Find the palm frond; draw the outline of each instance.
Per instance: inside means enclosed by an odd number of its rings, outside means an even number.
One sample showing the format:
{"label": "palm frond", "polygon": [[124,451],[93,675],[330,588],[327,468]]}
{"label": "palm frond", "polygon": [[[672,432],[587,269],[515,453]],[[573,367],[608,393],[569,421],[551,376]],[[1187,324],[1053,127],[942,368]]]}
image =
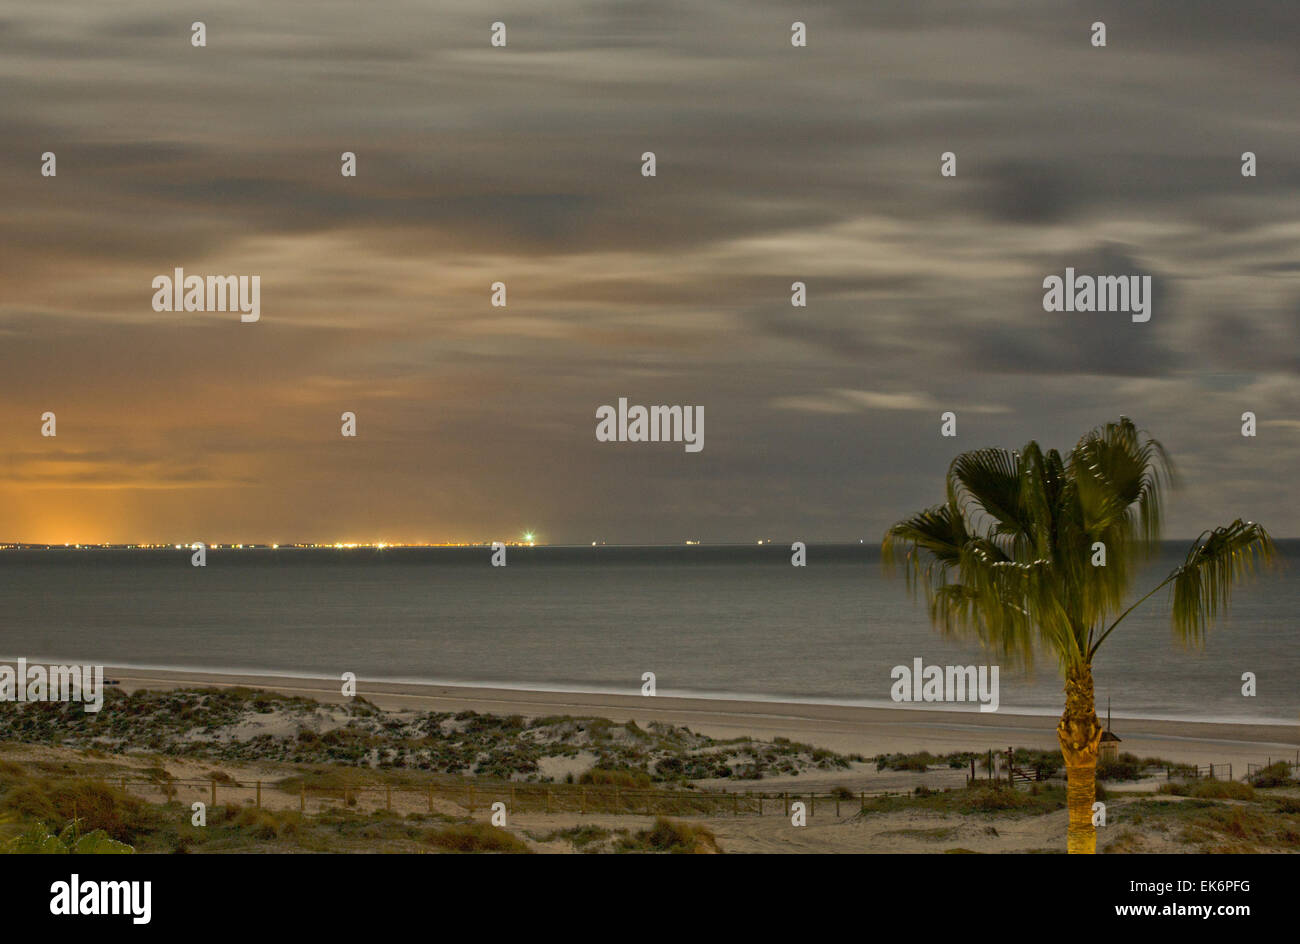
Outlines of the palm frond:
{"label": "palm frond", "polygon": [[[1123,610],[1139,559],[1155,553],[1161,527],[1163,491],[1176,483],[1173,466],[1162,446],[1125,416],[1085,433],[1065,458],[1030,441],[1019,453],[991,447],[957,455],[947,472],[947,501],[893,525],[884,536],[881,556],[888,569],[905,560],[910,589],[924,588],[932,624],[944,634],[970,639],[1015,661],[1030,662],[1036,642],[1052,650],[1063,668],[1090,662],[1100,645],[1135,608],[1172,582],[1174,628],[1185,640],[1200,642],[1208,626],[1227,608],[1232,584],[1274,558],[1273,543],[1261,526],[1240,521],[1200,536],[1183,564],[1153,589]],[[1105,547],[1105,565],[1093,564],[1094,548]]]}
{"label": "palm frond", "polygon": [[949,504],[969,514],[971,502],[996,521],[995,533],[1014,537],[1028,534],[1030,525],[1020,501],[1021,481],[1021,463],[1019,454],[1003,449],[987,448],[961,453],[951,464],[947,478]]}
{"label": "palm frond", "polygon": [[933,585],[943,585],[945,571],[957,565],[962,549],[969,537],[964,519],[951,505],[938,505],[920,512],[895,524],[887,531],[882,543],[882,562],[888,571],[894,571],[902,559],[909,589],[915,590],[918,582],[922,580]]}
{"label": "palm frond", "polygon": [[1141,550],[1153,552],[1159,539],[1163,515],[1163,489],[1176,483],[1173,464],[1160,443],[1139,431],[1129,418],[1123,416],[1118,423],[1108,423],[1089,432],[1077,443],[1071,459],[1087,530],[1099,536],[1120,524]]}
{"label": "palm frond", "polygon": [[1197,645],[1202,643],[1207,630],[1228,607],[1234,583],[1272,564],[1277,553],[1271,538],[1262,526],[1238,519],[1230,525],[1202,533],[1193,544],[1184,562],[1171,576],[1173,587],[1172,621],[1175,633],[1186,643]]}

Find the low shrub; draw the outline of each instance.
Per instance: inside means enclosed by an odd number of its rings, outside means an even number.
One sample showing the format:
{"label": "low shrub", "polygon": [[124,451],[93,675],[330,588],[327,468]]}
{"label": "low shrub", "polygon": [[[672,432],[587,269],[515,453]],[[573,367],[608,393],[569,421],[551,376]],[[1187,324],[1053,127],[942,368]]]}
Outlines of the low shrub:
{"label": "low shrub", "polygon": [[616,786],[624,788],[645,788],[650,786],[651,780],[650,775],[642,771],[627,769],[612,769],[592,768],[581,775],[578,780],[578,784],[604,786]]}
{"label": "low shrub", "polygon": [[1249,784],[1232,781],[1210,780],[1200,780],[1188,783],[1167,783],[1160,786],[1159,792],[1163,794],[1191,797],[1199,799],[1219,799],[1252,800],[1256,797],[1254,788]]}
{"label": "low shrub", "polygon": [[1278,761],[1257,771],[1248,778],[1250,783],[1255,787],[1262,788],[1268,788],[1281,787],[1293,785],[1296,781],[1292,776],[1292,770],[1289,764],[1284,761]]}
{"label": "low shrub", "polygon": [[711,830],[701,825],[693,825],[680,821],[659,817],[651,829],[639,832],[633,837],[620,841],[624,851],[645,851],[678,854],[716,853],[720,851],[715,836]]}
{"label": "low shrub", "polygon": [[487,852],[525,854],[531,851],[525,842],[506,830],[487,824],[475,822],[456,824],[426,832],[422,838],[427,844],[449,852],[462,853],[483,853]]}

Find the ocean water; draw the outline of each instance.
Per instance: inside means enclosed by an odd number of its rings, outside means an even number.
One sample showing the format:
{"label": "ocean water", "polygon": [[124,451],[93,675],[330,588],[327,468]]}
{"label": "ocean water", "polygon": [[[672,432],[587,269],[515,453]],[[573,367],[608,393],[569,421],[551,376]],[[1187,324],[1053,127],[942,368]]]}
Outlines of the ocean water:
{"label": "ocean water", "polygon": [[[644,672],[655,672],[659,695],[694,695],[890,706],[891,668],[901,664],[977,665],[996,662],[976,647],[946,641],[929,627],[922,602],[913,602],[901,578],[883,574],[876,546],[809,546],[807,568],[793,568],[788,546],[510,548],[507,568],[490,567],[488,548],[209,550],[207,568],[193,568],[188,550],[0,550],[0,657],[334,678],[349,670],[363,680],[415,681],[637,694]],[[1095,664],[1099,713],[1110,698],[1115,716],[1294,724],[1300,722],[1300,649],[1297,634],[1300,580],[1300,541],[1281,542],[1281,569],[1238,588],[1230,613],[1200,651],[1184,649],[1171,635],[1166,594],[1157,594],[1112,635]],[[1048,656],[1029,674],[1004,667],[1000,676],[1001,711],[1057,714],[1062,703],[1061,678]],[[1187,545],[1171,542],[1137,585],[1143,592],[1179,561]],[[1243,672],[1256,673],[1258,695],[1241,695]]]}

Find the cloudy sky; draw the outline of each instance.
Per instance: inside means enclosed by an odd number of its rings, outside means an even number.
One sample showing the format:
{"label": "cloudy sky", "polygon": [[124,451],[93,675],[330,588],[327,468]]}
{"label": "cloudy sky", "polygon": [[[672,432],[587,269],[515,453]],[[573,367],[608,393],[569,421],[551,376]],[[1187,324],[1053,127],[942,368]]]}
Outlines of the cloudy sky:
{"label": "cloudy sky", "polygon": [[[79,2],[0,6],[0,541],[431,541],[517,539],[526,529],[553,543],[877,539],[888,522],[940,499],[946,463],[963,447],[1071,444],[1085,429],[1125,413],[1166,443],[1186,484],[1170,504],[1170,535],[1183,537],[1242,515],[1282,535],[1300,534],[1294,475],[1300,460],[1300,177],[1298,5],[1278,0],[1146,2],[648,2],[394,2]],[[1156,287],[1151,322],[1134,325],[1126,314],[1043,312],[1041,280],[1070,266],[1092,274],[1151,274]],[[623,396],[633,403],[703,405],[706,448],[596,442],[595,408]],[[190,273],[260,275],[263,316],[153,311],[151,279],[178,266]],[[940,438],[940,413],[957,413],[958,438]],[[491,282],[508,283],[508,308],[489,305]],[[489,46],[491,21],[507,23],[508,47]],[[792,281],[808,283],[808,308],[790,306]],[[807,22],[808,48],[790,46],[792,21]],[[340,176],[341,151],[357,153],[358,177]],[[357,413],[358,438],[340,436],[342,411]],[[958,177],[939,176],[942,152],[956,152]],[[1259,416],[1258,438],[1239,434],[1245,410]],[[207,48],[190,46],[192,21],[207,24]],[[57,438],[39,435],[44,411],[57,413]],[[1090,45],[1093,21],[1107,23],[1107,48]],[[1245,150],[1258,154],[1258,177],[1240,175]],[[57,153],[57,178],[40,176],[44,151]],[[640,175],[642,152],[657,153],[657,177]]]}

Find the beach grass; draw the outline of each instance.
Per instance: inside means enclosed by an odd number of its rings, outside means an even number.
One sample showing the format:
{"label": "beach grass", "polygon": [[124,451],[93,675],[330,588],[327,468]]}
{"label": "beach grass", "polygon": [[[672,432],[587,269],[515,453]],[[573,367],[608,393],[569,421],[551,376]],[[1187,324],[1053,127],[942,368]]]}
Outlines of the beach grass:
{"label": "beach grass", "polygon": [[[897,752],[873,757],[878,778],[862,755],[833,752],[790,738],[709,737],[679,725],[556,715],[529,719],[514,713],[394,711],[360,700],[335,705],[248,688],[110,692],[111,710],[97,715],[45,703],[0,706],[0,838],[96,831],[143,852],[525,852],[674,853],[767,850],[795,839],[814,852],[822,841],[865,851],[1053,851],[1055,814],[1067,807],[1058,751],[1013,748],[1013,763],[1041,779],[1010,785],[1003,767],[988,771],[989,751]],[[1124,754],[1099,769],[1099,779],[1126,783],[1122,795],[1098,784],[1097,798],[1107,803],[1114,823],[1101,833],[1104,851],[1296,851],[1300,846],[1300,791],[1286,762],[1255,769],[1249,782],[1197,779],[1141,784],[1183,772],[1160,758]],[[792,803],[804,801],[810,830],[791,829]],[[485,823],[490,811],[508,810],[509,827]],[[206,824],[191,824],[192,804],[204,803]],[[867,793],[859,785],[869,776],[889,789]],[[956,787],[972,764],[984,774]],[[761,794],[753,781],[783,777]]]}
{"label": "beach grass", "polygon": [[496,715],[473,712],[387,712],[358,697],[343,705],[245,687],[124,692],[109,689],[103,711],[90,714],[68,703],[0,704],[0,740],[95,749],[103,752],[148,751],[162,755],[232,761],[266,761],[363,767],[393,772],[412,771],[488,777],[535,783],[561,782],[589,771],[603,771],[592,784],[686,783],[704,779],[753,780],[818,771],[847,770],[857,758],[781,737],[716,739],[677,725],[620,723],[593,717]]}
{"label": "beach grass", "polygon": [[[780,800],[769,797],[765,816],[726,805],[729,797],[660,788],[661,811],[633,810],[607,802],[618,786],[530,785],[551,794],[550,814],[515,801],[509,817],[537,817],[559,825],[500,828],[483,821],[494,786],[480,784],[477,815],[457,805],[434,811],[374,808],[375,796],[350,806],[316,797],[308,810],[260,807],[234,796],[234,784],[245,788],[248,781],[221,772],[225,800],[206,809],[206,826],[191,825],[190,798],[169,796],[166,784],[184,784],[148,757],[121,758],[122,768],[141,775],[126,792],[102,775],[114,756],[59,749],[60,760],[26,761],[0,758],[0,841],[40,825],[55,836],[74,823],[83,834],[96,830],[143,853],[301,852],[526,852],[548,846],[576,852],[718,852],[728,845],[717,826],[761,822],[780,832],[789,828]],[[1300,797],[1293,786],[1257,788],[1245,783],[1206,780],[1169,785],[1159,793],[1131,793],[1108,798],[1113,825],[1103,833],[1103,851],[1293,852],[1300,848]],[[866,827],[862,842],[878,845],[899,840],[937,852],[971,848],[971,837],[996,846],[1012,822],[1044,821],[1065,807],[1065,791],[1058,785],[1036,783],[1017,788],[998,781],[978,780],[965,787],[855,798],[842,817],[822,807],[809,821],[834,829]],[[347,767],[298,778],[300,797],[309,781],[323,789],[362,789],[370,772]]]}

